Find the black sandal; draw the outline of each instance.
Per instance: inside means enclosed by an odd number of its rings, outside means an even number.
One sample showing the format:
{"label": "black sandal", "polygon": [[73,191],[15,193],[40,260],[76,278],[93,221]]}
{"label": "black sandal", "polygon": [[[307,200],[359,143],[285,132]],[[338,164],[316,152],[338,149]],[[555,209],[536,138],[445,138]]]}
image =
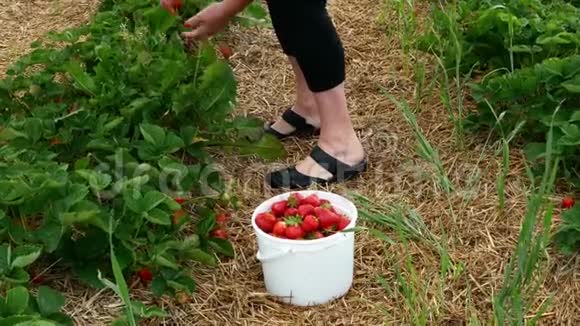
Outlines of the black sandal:
{"label": "black sandal", "polygon": [[281,140],[288,137],[292,136],[299,137],[308,137],[316,135],[320,129],[308,123],[305,118],[296,113],[290,108],[283,113],[282,118],[287,123],[295,128],[295,130],[288,134],[284,134],[277,131],[272,128],[273,122],[265,126],[265,132],[271,134]]}
{"label": "black sandal", "polygon": [[272,188],[286,188],[293,189],[306,188],[312,185],[317,184],[325,185],[335,183],[343,182],[353,178],[366,171],[368,164],[366,159],[356,165],[351,166],[336,159],[317,146],[311,152],[310,157],[317,163],[333,175],[329,180],[305,175],[297,171],[295,167],[291,167],[270,173],[266,178],[267,181]]}

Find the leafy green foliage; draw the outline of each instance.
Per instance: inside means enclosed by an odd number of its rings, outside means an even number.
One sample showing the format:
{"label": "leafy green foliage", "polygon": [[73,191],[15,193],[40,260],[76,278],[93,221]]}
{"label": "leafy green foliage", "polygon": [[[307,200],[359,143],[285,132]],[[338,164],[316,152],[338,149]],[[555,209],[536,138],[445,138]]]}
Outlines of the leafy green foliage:
{"label": "leafy green foliage", "polygon": [[[552,127],[553,155],[560,161],[558,171],[562,177],[575,187],[580,186],[580,65],[580,9],[578,1],[554,0],[528,0],[524,1],[508,0],[466,0],[445,4],[433,10],[433,27],[420,41],[419,46],[424,50],[433,52],[442,58],[444,69],[454,69],[457,64],[462,72],[469,75],[474,68],[478,78],[471,84],[471,94],[478,107],[466,117],[465,124],[470,130],[493,129],[505,134],[521,128],[521,134],[526,136],[521,139],[526,157],[538,167],[546,164],[548,133]],[[564,234],[570,234],[570,216],[565,222],[558,238],[562,248],[567,252],[574,247],[574,239],[565,245]]]}
{"label": "leafy green foliage", "polygon": [[41,325],[52,326],[73,325],[72,320],[60,311],[64,305],[66,299],[58,292],[50,288],[42,286],[38,289],[38,294],[35,296],[31,295],[25,287],[21,286],[17,286],[8,290],[5,297],[0,297],[0,324],[8,326],[13,325]]}
{"label": "leafy green foliage", "polygon": [[[211,265],[217,264],[216,254],[233,255],[231,244],[211,239],[207,232],[198,232],[197,222],[205,219],[218,203],[223,207],[231,204],[220,199],[225,187],[206,149],[218,146],[241,149],[243,154],[257,154],[269,159],[282,153],[280,144],[263,135],[262,128],[253,118],[231,118],[236,96],[236,83],[231,67],[216,55],[212,44],[198,44],[198,49],[191,54],[183,45],[180,36],[184,20],[209,2],[202,0],[185,0],[183,16],[172,16],[159,7],[157,0],[111,0],[103,2],[101,9],[89,24],[59,33],[50,33],[47,40],[35,42],[33,51],[21,58],[8,69],[6,78],[0,81],[0,241],[0,276],[3,284],[26,283],[30,279],[25,269],[39,257],[56,258],[80,280],[91,286],[102,287],[104,278],[113,276],[118,280],[142,267],[148,267],[156,276],[153,289],[157,294],[194,291],[196,285],[185,265],[192,260]],[[56,311],[54,294],[44,291],[52,303],[43,302],[38,308],[44,313]],[[181,208],[173,196],[187,196],[195,206]],[[173,219],[175,212],[187,208],[188,215],[177,224]],[[135,310],[144,315],[156,314],[142,307]]]}
{"label": "leafy green foliage", "polygon": [[576,204],[576,206],[569,210],[564,211],[561,215],[562,223],[554,236],[554,240],[557,245],[565,254],[570,255],[580,250],[580,206]]}

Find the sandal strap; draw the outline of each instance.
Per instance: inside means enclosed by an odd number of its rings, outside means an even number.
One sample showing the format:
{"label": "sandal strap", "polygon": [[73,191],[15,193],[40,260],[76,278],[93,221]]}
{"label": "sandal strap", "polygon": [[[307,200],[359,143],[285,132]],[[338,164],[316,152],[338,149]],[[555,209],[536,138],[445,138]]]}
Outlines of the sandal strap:
{"label": "sandal strap", "polygon": [[295,112],[290,108],[283,113],[282,118],[286,122],[291,125],[297,130],[305,129],[306,128],[313,127],[311,124],[307,123],[306,119]]}
{"label": "sandal strap", "polygon": [[288,135],[283,134],[272,128],[273,123],[269,123],[265,129],[266,134],[267,133],[270,134],[279,139],[282,139],[288,136]]}
{"label": "sandal strap", "polygon": [[323,150],[319,146],[315,146],[311,152],[310,157],[318,164],[325,169],[334,176],[336,176],[339,170],[340,166],[343,171],[344,167],[348,167],[348,165],[338,160]]}

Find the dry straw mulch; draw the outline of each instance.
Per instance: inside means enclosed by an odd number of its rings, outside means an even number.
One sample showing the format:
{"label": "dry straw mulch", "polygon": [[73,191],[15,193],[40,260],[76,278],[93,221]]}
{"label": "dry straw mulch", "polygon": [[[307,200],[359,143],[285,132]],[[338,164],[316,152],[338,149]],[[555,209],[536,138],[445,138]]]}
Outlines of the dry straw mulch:
{"label": "dry straw mulch", "polygon": [[[413,60],[400,51],[400,43],[391,25],[395,20],[394,12],[385,12],[382,20],[377,19],[384,9],[383,0],[335,0],[330,6],[348,54],[348,99],[354,122],[369,154],[372,169],[362,179],[330,188],[336,192],[357,191],[379,202],[403,202],[416,209],[436,235],[444,235],[453,261],[464,263],[464,272],[455,279],[449,279],[442,285],[445,301],[437,301],[435,295],[438,288],[439,256],[430,248],[420,243],[411,244],[410,252],[423,285],[426,289],[425,300],[437,310],[437,324],[462,325],[473,314],[486,321],[491,311],[491,297],[501,285],[503,269],[514,247],[525,207],[526,185],[521,154],[514,149],[506,190],[508,198],[505,213],[498,211],[495,181],[501,162],[490,147],[485,145],[486,135],[466,138],[469,144],[465,150],[458,150],[453,140],[452,128],[435,92],[423,98],[418,121],[433,145],[440,150],[441,157],[457,190],[449,199],[439,191],[428,166],[416,154],[413,134],[395,107],[380,91],[381,87],[396,97],[413,101],[415,89],[411,67],[403,62]],[[166,298],[157,303],[172,313],[166,321],[151,323],[162,325],[357,325],[408,324],[410,312],[400,298],[394,299],[377,283],[377,276],[382,276],[395,287],[393,267],[403,261],[403,249],[398,246],[388,246],[364,233],[357,235],[355,281],[352,289],[346,297],[324,306],[306,309],[281,305],[268,298],[262,283],[260,266],[255,257],[256,247],[249,220],[252,207],[271,194],[263,185],[262,177],[274,165],[247,158],[229,157],[223,167],[247,205],[235,215],[231,232],[237,255],[235,260],[225,261],[216,269],[197,267],[194,275],[200,286],[191,301],[180,305]],[[229,37],[236,54],[232,59],[239,82],[239,113],[257,115],[267,120],[276,118],[292,101],[292,74],[281,53],[271,30],[264,28],[233,30]],[[4,72],[5,66],[27,51],[29,43],[49,30],[59,30],[86,21],[96,7],[98,0],[0,1],[0,73]],[[534,303],[539,306],[552,292],[556,296],[540,323],[548,325],[574,325],[580,323],[580,301],[579,262],[577,258],[566,258],[554,253],[545,266],[546,277]],[[55,276],[52,284],[66,290],[69,298],[67,309],[78,325],[104,325],[120,312],[122,305],[108,290],[98,291],[84,288]],[[289,158],[283,164],[289,164],[307,155],[314,142],[288,141]],[[134,293],[143,298],[150,298],[147,292],[135,285]]]}

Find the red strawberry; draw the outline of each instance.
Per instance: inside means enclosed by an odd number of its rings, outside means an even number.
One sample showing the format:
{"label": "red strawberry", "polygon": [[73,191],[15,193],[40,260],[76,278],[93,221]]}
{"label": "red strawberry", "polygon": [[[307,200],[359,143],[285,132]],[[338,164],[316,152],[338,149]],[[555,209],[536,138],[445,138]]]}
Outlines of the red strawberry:
{"label": "red strawberry", "polygon": [[302,224],[301,225],[302,229],[306,232],[309,232],[317,230],[320,224],[319,223],[319,219],[315,216],[311,215],[307,215],[303,220]]}
{"label": "red strawberry", "polygon": [[217,224],[222,225],[227,223],[229,219],[229,215],[224,213],[220,213],[222,214],[218,214],[215,218]]}
{"label": "red strawberry", "polygon": [[182,204],[186,202],[186,199],[182,197],[176,197],[174,200],[179,204],[181,205]]}
{"label": "red strawberry", "polygon": [[233,55],[233,52],[231,48],[225,44],[223,43],[221,43],[218,47],[218,49],[222,56],[227,60]]}
{"label": "red strawberry", "polygon": [[280,237],[285,237],[286,230],[287,226],[285,222],[283,221],[279,221],[274,225],[273,230],[273,232],[275,236]]}
{"label": "red strawberry", "polygon": [[303,204],[305,205],[300,205],[298,208],[298,214],[303,217],[314,213],[314,206],[309,204]]}
{"label": "red strawberry", "polygon": [[181,9],[182,5],[182,1],[180,0],[173,0],[173,8],[178,10]]}
{"label": "red strawberry", "polygon": [[303,237],[304,236],[304,232],[301,227],[294,225],[290,226],[289,225],[286,229],[285,234],[288,239],[298,239]]}
{"label": "red strawberry", "polygon": [[276,203],[274,203],[271,209],[272,213],[276,216],[282,216],[286,210],[287,208],[287,201],[283,200],[285,201],[280,201]]}
{"label": "red strawberry", "polygon": [[222,239],[227,239],[228,236],[226,231],[220,228],[217,228],[211,232],[212,237]]}
{"label": "red strawberry", "polygon": [[268,233],[272,232],[277,221],[275,216],[269,213],[260,213],[256,218],[256,223],[261,230]]}
{"label": "red strawberry", "polygon": [[143,268],[137,271],[137,275],[139,278],[143,283],[147,283],[153,280],[153,273],[146,267]]}
{"label": "red strawberry", "polygon": [[313,232],[313,235],[314,239],[319,239],[324,238],[324,236],[320,231],[317,231]]}
{"label": "red strawberry", "polygon": [[337,231],[341,231],[345,229],[350,223],[350,220],[346,217],[342,215],[340,215],[339,218],[339,220],[337,224]]}
{"label": "red strawberry", "polygon": [[289,209],[288,207],[284,213],[285,218],[286,217],[295,216],[299,214],[299,213],[298,209],[291,207]]}
{"label": "red strawberry", "polygon": [[173,223],[176,225],[180,223],[183,217],[184,217],[188,214],[187,213],[185,210],[181,209],[174,211],[173,216]]}
{"label": "red strawberry", "polygon": [[289,207],[297,208],[300,204],[300,202],[305,198],[299,193],[292,193],[289,197],[287,201]]}
{"label": "red strawberry", "polygon": [[55,137],[50,140],[50,145],[58,145],[62,144],[62,141],[57,137]]}
{"label": "red strawberry", "polygon": [[316,207],[320,206],[321,202],[321,201],[317,195],[316,194],[312,194],[308,196],[301,200],[300,204],[303,205],[311,205],[315,207]]}
{"label": "red strawberry", "polygon": [[334,226],[338,223],[340,219],[338,215],[328,209],[320,207],[316,207],[314,211],[320,222],[320,228],[324,229],[328,229]]}
{"label": "red strawberry", "polygon": [[45,277],[42,275],[37,275],[31,279],[31,283],[35,284],[36,285],[41,285],[45,283]]}
{"label": "red strawberry", "polygon": [[565,209],[571,209],[575,204],[575,200],[573,198],[567,197],[562,200],[562,207]]}

